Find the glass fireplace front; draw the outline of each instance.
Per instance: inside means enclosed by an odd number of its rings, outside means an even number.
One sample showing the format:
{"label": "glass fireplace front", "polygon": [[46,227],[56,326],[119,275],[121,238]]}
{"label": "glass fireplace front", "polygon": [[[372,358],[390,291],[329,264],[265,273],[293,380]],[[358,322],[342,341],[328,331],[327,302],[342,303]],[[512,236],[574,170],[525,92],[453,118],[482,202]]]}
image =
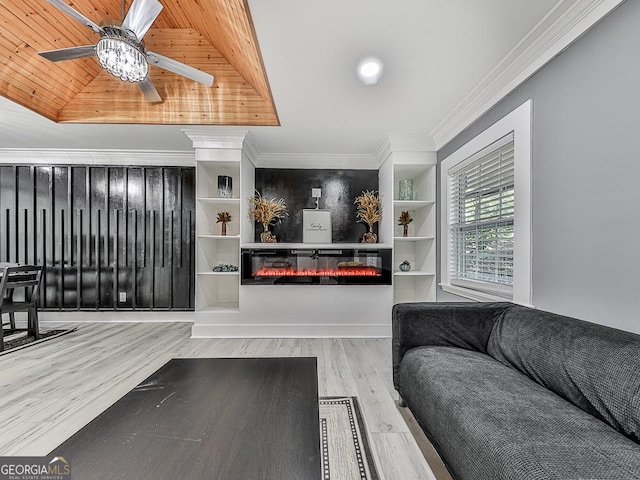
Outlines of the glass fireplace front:
{"label": "glass fireplace front", "polygon": [[386,248],[374,249],[306,248],[270,248],[260,248],[242,249],[241,270],[242,274],[241,283],[245,285],[392,285],[391,267],[391,249]]}

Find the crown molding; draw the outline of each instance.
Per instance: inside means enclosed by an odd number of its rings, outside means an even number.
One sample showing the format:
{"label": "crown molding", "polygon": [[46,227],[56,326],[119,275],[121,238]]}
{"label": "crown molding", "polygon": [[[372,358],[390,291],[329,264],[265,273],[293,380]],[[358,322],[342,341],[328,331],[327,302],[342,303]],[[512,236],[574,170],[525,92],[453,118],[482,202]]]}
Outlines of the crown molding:
{"label": "crown molding", "polygon": [[573,0],[561,2],[545,17],[529,33],[430,133],[438,150],[529,78],[625,0]]}
{"label": "crown molding", "polygon": [[244,141],[243,148],[243,153],[250,162],[255,166],[258,161],[258,157],[260,156],[260,152],[253,137],[250,133],[247,133]]}
{"label": "crown molding", "polygon": [[211,129],[183,129],[182,131],[193,143],[193,148],[232,149],[241,149],[249,130],[228,130],[221,132],[212,131]]}
{"label": "crown molding", "polygon": [[390,133],[384,135],[377,146],[374,155],[378,161],[380,167],[392,154],[401,152],[406,153],[413,153],[436,152],[436,147],[430,135],[422,134],[394,134]]}
{"label": "crown molding", "polygon": [[248,156],[257,168],[280,168],[349,169],[378,170],[392,152],[436,152],[435,144],[429,135],[423,134],[385,134],[379,142],[373,154],[304,154],[282,153],[261,153],[253,141],[245,142],[245,146],[251,146]]}
{"label": "crown molding", "polygon": [[46,165],[57,164],[92,165],[121,165],[144,166],[195,166],[195,154],[193,150],[187,151],[134,150],[104,149],[100,150],[82,149],[41,149],[14,148],[10,149],[0,149],[0,164],[33,164]]}
{"label": "crown molding", "polygon": [[375,150],[374,154],[377,160],[379,167],[388,159],[392,152],[391,146],[391,142],[388,135],[384,135],[380,140]]}

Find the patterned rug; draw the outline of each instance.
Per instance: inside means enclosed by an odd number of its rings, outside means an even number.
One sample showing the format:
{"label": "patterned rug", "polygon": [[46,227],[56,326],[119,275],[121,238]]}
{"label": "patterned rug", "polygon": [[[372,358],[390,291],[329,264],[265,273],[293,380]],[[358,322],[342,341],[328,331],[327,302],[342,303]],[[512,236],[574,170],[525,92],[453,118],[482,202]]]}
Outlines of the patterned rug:
{"label": "patterned rug", "polygon": [[322,480],[379,480],[371,452],[360,410],[356,397],[320,397],[319,402],[320,426],[322,453]]}
{"label": "patterned rug", "polygon": [[6,354],[28,347],[33,346],[75,331],[77,328],[62,330],[44,330],[40,331],[39,339],[36,340],[33,336],[28,335],[27,331],[23,330],[5,330],[4,335],[4,350],[0,352],[0,356]]}

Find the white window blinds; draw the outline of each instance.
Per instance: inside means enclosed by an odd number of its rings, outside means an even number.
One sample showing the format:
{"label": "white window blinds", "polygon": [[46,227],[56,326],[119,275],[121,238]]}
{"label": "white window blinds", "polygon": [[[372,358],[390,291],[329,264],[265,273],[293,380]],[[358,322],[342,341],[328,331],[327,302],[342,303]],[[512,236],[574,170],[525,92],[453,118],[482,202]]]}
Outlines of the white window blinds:
{"label": "white window blinds", "polygon": [[490,293],[508,298],[512,297],[514,253],[514,138],[512,132],[463,161],[448,171],[450,183],[450,284]]}

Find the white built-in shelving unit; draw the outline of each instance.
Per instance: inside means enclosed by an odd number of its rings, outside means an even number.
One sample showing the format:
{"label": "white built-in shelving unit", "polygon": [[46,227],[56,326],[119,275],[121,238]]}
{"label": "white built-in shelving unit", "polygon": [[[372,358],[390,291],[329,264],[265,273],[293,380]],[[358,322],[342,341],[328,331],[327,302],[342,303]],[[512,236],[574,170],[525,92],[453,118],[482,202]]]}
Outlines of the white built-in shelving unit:
{"label": "white built-in shelving unit", "polygon": [[[214,267],[220,264],[240,265],[241,184],[241,156],[239,152],[233,159],[225,149],[222,155],[216,155],[216,150],[212,150],[213,154],[196,156],[196,312],[233,312],[239,310],[239,272],[213,272]],[[226,175],[232,178],[233,191],[232,198],[222,198],[218,196],[217,179],[219,175]],[[221,235],[221,223],[216,223],[218,212],[230,212],[233,220],[227,224],[227,235]]]}
{"label": "white built-in shelving unit", "polygon": [[[435,301],[436,290],[435,213],[436,161],[435,152],[420,152],[420,154],[398,155],[392,159],[393,167],[394,261],[394,303],[425,301]],[[411,179],[413,184],[413,200],[399,200],[399,182],[405,179]],[[408,236],[403,238],[403,226],[398,225],[398,219],[402,211],[410,211],[414,221],[408,225]],[[398,266],[406,260],[411,264],[411,270],[403,273]]]}
{"label": "white built-in shelving unit", "polygon": [[[284,285],[264,286],[242,285],[239,272],[213,272],[218,263],[241,266],[241,249],[263,247],[254,243],[255,224],[249,216],[247,198],[253,196],[256,166],[263,168],[285,168],[297,166],[284,159],[261,156],[245,132],[213,135],[204,130],[184,131],[193,142],[196,167],[196,304],[192,334],[197,337],[237,336],[241,337],[304,336],[387,336],[391,334],[391,308],[394,302],[435,301],[435,150],[420,138],[405,136],[385,138],[374,158],[365,165],[355,162],[353,167],[367,169],[378,168],[380,193],[383,203],[383,216],[378,228],[378,244],[339,244],[343,248],[393,248],[393,285],[324,286],[316,289],[312,286]],[[217,183],[219,174],[231,176],[233,185],[232,198],[219,198]],[[399,200],[398,181],[406,178],[412,178],[415,195],[412,200]],[[402,237],[402,227],[397,225],[397,217],[405,210],[411,211],[415,221],[409,226],[409,237]],[[335,159],[331,166],[324,157],[306,168],[350,168],[340,159]],[[227,236],[221,235],[221,225],[215,222],[220,211],[228,211],[234,219],[227,225]],[[319,248],[325,245],[297,244],[278,244],[275,248]],[[410,272],[401,272],[398,264],[407,259],[413,267]]]}

